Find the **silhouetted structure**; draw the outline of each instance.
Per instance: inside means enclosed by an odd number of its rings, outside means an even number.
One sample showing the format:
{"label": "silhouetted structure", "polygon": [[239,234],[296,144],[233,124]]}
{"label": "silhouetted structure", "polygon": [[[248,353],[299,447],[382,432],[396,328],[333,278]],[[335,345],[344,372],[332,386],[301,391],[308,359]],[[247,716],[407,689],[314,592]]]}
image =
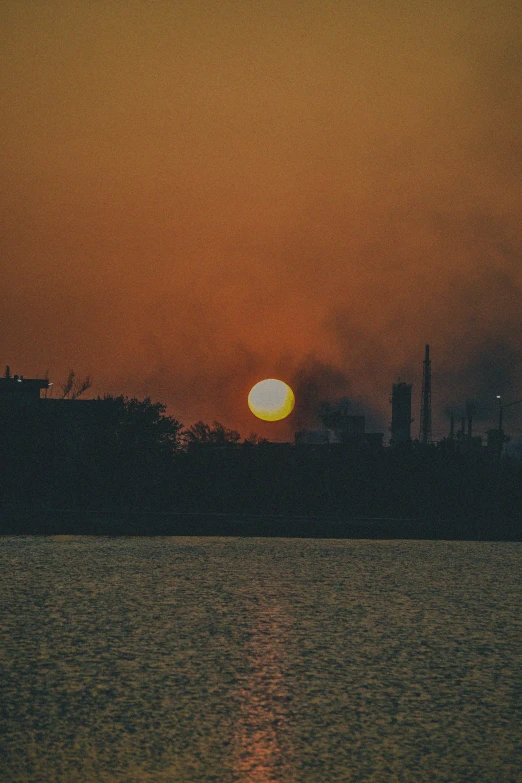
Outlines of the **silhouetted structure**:
{"label": "silhouetted structure", "polygon": [[49,387],[49,383],[48,379],[30,379],[17,375],[11,376],[10,370],[9,366],[6,366],[5,376],[0,378],[0,408],[3,413],[6,413],[14,408],[36,407],[40,399],[40,391]]}
{"label": "silhouetted structure", "polygon": [[[472,432],[472,406],[468,402],[461,432],[429,447],[410,439],[411,385],[399,382],[393,388],[392,434],[403,441],[404,448],[382,448],[383,433],[366,433],[364,416],[351,416],[347,399],[322,407],[323,428],[296,433],[296,443],[265,443],[254,437],[241,443],[239,434],[216,421],[210,426],[200,421],[185,431],[181,423],[166,415],[163,403],[109,396],[92,400],[40,398],[40,392],[51,385],[47,379],[26,379],[11,375],[8,367],[0,383],[0,533],[49,533],[209,535],[325,535],[345,536],[344,519],[409,521],[412,528],[379,526],[378,535],[436,537],[485,537],[493,535],[519,540],[522,534],[522,460],[499,458],[504,441],[501,408],[522,403],[522,399],[499,407],[499,428],[488,431],[488,448]],[[430,391],[429,354],[427,346],[423,391]],[[429,395],[423,394],[423,408],[429,413]],[[245,527],[245,514],[258,519]],[[426,442],[431,434],[424,415]],[[365,523],[357,532],[366,535],[368,527]],[[152,515],[138,523],[138,514]],[[185,518],[181,528],[173,519]]]}
{"label": "silhouetted structure", "polygon": [[504,408],[511,407],[522,403],[522,399],[517,400],[506,404],[502,404],[501,396],[497,394],[499,418],[497,434],[494,435],[492,430],[488,431],[488,448],[492,443],[491,449],[495,448],[497,452],[497,457],[500,461],[504,445],[510,439],[505,434],[503,428],[503,412]]}
{"label": "silhouetted structure", "polygon": [[333,430],[326,428],[319,428],[315,429],[309,428],[305,428],[295,433],[295,444],[300,445],[319,445],[333,443],[339,443],[339,439]]}
{"label": "silhouetted structure", "polygon": [[295,443],[299,445],[346,444],[350,444],[363,441],[367,435],[365,428],[365,415],[347,415],[346,406],[341,402],[333,405],[325,403],[320,417],[323,422],[323,428],[314,429],[306,428],[295,433]]}
{"label": "silhouetted structure", "polygon": [[354,416],[353,429],[348,428],[338,431],[325,428],[319,429],[304,429],[295,433],[295,447],[306,446],[323,448],[330,447],[335,450],[364,451],[374,451],[382,449],[384,433],[366,433],[364,427],[365,416]]}
{"label": "silhouetted structure", "polygon": [[487,430],[487,451],[491,458],[498,460],[500,460],[505,440],[505,436],[503,430],[495,428]]}
{"label": "silhouetted structure", "polygon": [[474,406],[472,402],[468,400],[466,403],[467,432],[467,447],[469,451],[473,444],[472,427],[474,408]]}
{"label": "silhouetted structure", "polygon": [[407,442],[411,440],[411,435],[410,428],[412,420],[411,415],[411,402],[412,384],[408,384],[399,380],[392,388],[392,411],[391,434],[391,441],[392,445]]}
{"label": "silhouetted structure", "polygon": [[429,345],[426,345],[425,354],[425,359],[423,363],[422,397],[421,404],[420,429],[419,440],[425,444],[430,443],[432,434],[431,413],[431,364],[429,350]]}
{"label": "silhouetted structure", "polygon": [[339,428],[338,433],[339,438],[342,442],[349,439],[365,435],[365,415],[351,415],[346,417],[341,428]]}

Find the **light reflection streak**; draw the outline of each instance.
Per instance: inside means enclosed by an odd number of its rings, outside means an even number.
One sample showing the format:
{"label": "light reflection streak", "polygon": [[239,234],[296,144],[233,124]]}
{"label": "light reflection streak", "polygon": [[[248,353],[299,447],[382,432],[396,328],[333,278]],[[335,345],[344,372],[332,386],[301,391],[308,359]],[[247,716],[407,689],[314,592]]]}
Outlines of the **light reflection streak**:
{"label": "light reflection streak", "polygon": [[276,783],[280,781],[290,782],[293,778],[290,768],[291,756],[287,733],[287,706],[290,700],[287,684],[283,675],[284,649],[287,621],[281,609],[276,603],[263,600],[258,606],[250,642],[245,646],[250,672],[239,692],[241,715],[236,730],[235,779],[240,783]]}

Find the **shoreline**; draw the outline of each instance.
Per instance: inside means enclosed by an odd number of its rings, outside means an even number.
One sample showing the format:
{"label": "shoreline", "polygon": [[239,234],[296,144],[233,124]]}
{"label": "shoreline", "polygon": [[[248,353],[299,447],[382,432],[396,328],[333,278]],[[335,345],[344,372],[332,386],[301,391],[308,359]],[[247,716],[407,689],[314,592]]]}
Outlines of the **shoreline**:
{"label": "shoreline", "polygon": [[353,517],[336,514],[308,515],[173,511],[167,512],[140,511],[68,510],[59,509],[46,511],[16,510],[0,511],[0,536],[34,535],[123,536],[188,536],[314,538],[337,539],[360,539],[461,540],[522,542],[522,519],[489,518],[446,520],[424,520],[383,517]]}

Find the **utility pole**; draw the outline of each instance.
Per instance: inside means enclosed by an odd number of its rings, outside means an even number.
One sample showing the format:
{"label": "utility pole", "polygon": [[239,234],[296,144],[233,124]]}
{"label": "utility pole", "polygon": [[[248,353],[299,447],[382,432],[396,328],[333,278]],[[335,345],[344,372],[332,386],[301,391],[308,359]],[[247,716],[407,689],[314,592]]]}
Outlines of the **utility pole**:
{"label": "utility pole", "polygon": [[423,364],[422,396],[421,407],[419,440],[426,445],[431,441],[432,432],[431,417],[431,375],[430,346],[426,344],[425,353],[425,358]]}
{"label": "utility pole", "polygon": [[502,404],[501,395],[497,395],[499,415],[498,432],[498,459],[500,459],[502,452],[503,445],[506,439],[504,435],[503,428],[503,409],[511,406],[520,404],[522,403],[522,399],[514,401],[510,403]]}

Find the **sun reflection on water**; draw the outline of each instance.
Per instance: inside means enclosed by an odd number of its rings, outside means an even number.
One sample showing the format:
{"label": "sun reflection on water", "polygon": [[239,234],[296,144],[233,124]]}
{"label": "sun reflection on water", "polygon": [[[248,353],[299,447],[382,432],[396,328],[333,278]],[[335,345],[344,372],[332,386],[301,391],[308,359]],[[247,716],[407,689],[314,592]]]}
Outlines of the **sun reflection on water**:
{"label": "sun reflection on water", "polygon": [[289,768],[292,755],[286,730],[288,722],[287,707],[290,697],[283,672],[285,635],[287,620],[277,603],[264,599],[259,605],[251,631],[251,638],[246,647],[250,673],[240,690],[241,714],[236,730],[235,779],[241,783],[275,783],[279,781],[291,781],[293,777]]}

